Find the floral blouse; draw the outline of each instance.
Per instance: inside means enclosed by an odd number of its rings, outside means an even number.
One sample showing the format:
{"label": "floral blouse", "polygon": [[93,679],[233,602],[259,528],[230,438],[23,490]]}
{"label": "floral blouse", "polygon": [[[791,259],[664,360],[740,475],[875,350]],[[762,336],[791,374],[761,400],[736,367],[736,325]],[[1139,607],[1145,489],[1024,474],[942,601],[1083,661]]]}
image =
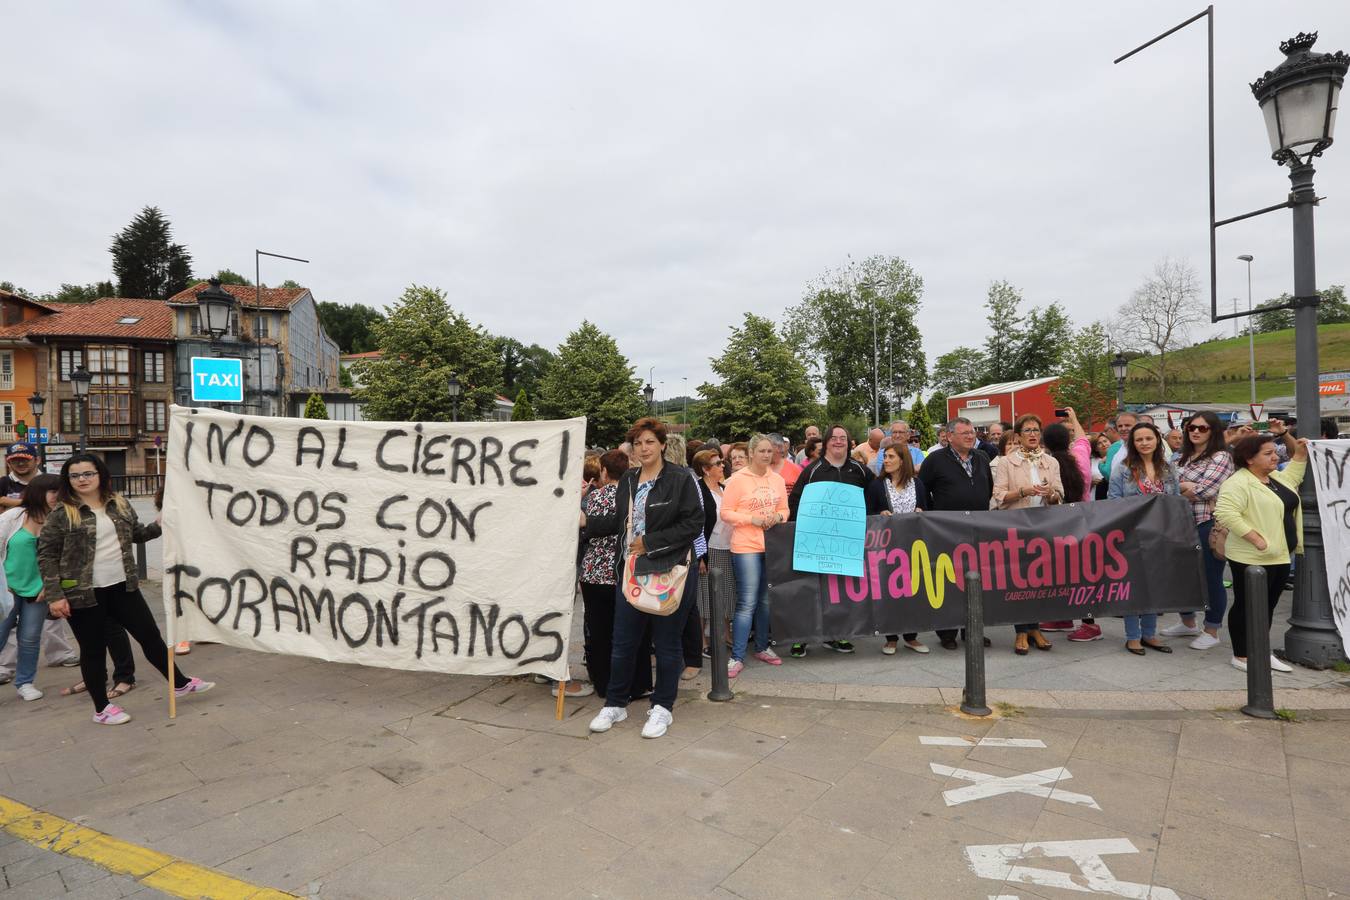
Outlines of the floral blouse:
{"label": "floral blouse", "polygon": [[[580,580],[587,584],[612,585],[616,584],[616,557],[619,535],[588,538],[581,564]],[[591,491],[584,500],[584,512],[588,515],[616,515],[617,482]]]}

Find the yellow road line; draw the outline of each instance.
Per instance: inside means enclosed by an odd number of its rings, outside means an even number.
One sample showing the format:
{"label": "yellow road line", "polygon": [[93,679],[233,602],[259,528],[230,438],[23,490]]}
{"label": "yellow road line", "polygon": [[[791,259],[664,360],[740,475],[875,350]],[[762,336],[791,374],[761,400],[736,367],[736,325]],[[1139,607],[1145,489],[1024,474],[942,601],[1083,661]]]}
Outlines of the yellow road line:
{"label": "yellow road line", "polygon": [[91,862],[113,873],[132,877],[144,885],[180,898],[209,898],[213,900],[285,900],[296,896],[285,892],[248,883],[213,869],[127,842],[4,797],[0,796],[0,827],[10,834],[40,848]]}

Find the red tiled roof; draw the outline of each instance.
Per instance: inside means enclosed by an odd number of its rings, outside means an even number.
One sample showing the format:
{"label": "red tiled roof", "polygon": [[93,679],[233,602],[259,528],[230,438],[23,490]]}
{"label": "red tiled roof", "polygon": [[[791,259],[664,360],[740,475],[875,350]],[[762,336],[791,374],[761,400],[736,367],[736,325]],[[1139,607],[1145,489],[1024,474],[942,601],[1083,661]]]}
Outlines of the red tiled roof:
{"label": "red tiled roof", "polygon": [[365,351],[367,352],[345,354],[341,355],[340,359],[345,361],[349,360],[372,359],[378,359],[382,357],[383,352],[379,350]]}
{"label": "red tiled roof", "polygon": [[[309,291],[304,288],[262,288],[259,293],[253,286],[227,284],[220,287],[236,298],[242,307],[256,308],[289,309],[300,297]],[[208,286],[208,282],[200,282],[169,298],[168,303],[179,305],[196,303],[196,295]]]}
{"label": "red tiled roof", "polygon": [[[115,298],[102,298],[87,304],[64,304],[53,314],[13,325],[0,329],[0,337],[104,337],[170,341],[174,339],[174,312],[164,301]],[[125,318],[138,320],[126,325],[118,321]]]}
{"label": "red tiled roof", "polygon": [[18,301],[39,309],[50,311],[58,311],[64,308],[65,304],[49,304],[43,303],[21,294],[14,293],[0,289],[0,299],[11,300]]}

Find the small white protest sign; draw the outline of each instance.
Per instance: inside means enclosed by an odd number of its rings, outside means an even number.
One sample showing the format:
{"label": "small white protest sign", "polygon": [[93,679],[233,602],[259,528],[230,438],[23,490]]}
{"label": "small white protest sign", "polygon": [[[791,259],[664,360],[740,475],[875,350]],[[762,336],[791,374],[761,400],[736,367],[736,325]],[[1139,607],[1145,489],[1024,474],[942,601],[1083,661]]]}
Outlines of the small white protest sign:
{"label": "small white protest sign", "polygon": [[559,680],[568,677],[567,648],[572,618],[585,421],[450,423],[343,422],[234,415],[216,410],[172,407],[167,455],[163,597],[173,639],[213,641],[251,649],[401,669],[484,675],[540,673]]}
{"label": "small white protest sign", "polygon": [[1315,480],[1324,547],[1327,580],[1333,618],[1341,637],[1343,650],[1350,650],[1350,440],[1310,441],[1309,464],[1312,468]]}

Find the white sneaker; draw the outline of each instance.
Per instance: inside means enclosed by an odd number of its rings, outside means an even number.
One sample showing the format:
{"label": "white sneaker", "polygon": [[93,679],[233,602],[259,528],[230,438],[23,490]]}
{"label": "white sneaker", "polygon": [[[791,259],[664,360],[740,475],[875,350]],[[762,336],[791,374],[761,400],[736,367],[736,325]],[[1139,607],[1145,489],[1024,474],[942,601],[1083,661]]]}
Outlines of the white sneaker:
{"label": "white sneaker", "polygon": [[647,721],[642,730],[641,737],[650,739],[659,738],[665,735],[669,726],[673,720],[671,712],[664,707],[656,704],[647,712]]}
{"label": "white sneaker", "polygon": [[1247,661],[1244,659],[1240,659],[1234,656],[1231,660],[1231,665],[1240,671],[1245,672],[1247,671]]}
{"label": "white sneaker", "polygon": [[1159,634],[1163,636],[1172,637],[1195,636],[1201,634],[1201,629],[1197,626],[1188,626],[1179,621],[1175,624],[1161,630]]}
{"label": "white sneaker", "polygon": [[40,699],[44,696],[43,692],[30,683],[19,685],[16,690],[21,699],[25,701],[34,701]]}
{"label": "white sneaker", "polygon": [[612,725],[625,720],[628,716],[626,708],[605,706],[597,714],[589,724],[589,731],[596,733],[603,733],[611,729]]}
{"label": "white sneaker", "polygon": [[123,724],[131,720],[131,717],[119,707],[111,703],[106,706],[102,712],[94,713],[93,720],[96,724],[111,725],[118,725]]}
{"label": "white sneaker", "polygon": [[1272,670],[1284,673],[1289,673],[1293,671],[1292,667],[1272,654],[1270,658],[1270,663]]}
{"label": "white sneaker", "polygon": [[1192,649],[1201,650],[1206,650],[1218,645],[1222,642],[1216,637],[1206,632],[1203,632],[1188,644]]}

